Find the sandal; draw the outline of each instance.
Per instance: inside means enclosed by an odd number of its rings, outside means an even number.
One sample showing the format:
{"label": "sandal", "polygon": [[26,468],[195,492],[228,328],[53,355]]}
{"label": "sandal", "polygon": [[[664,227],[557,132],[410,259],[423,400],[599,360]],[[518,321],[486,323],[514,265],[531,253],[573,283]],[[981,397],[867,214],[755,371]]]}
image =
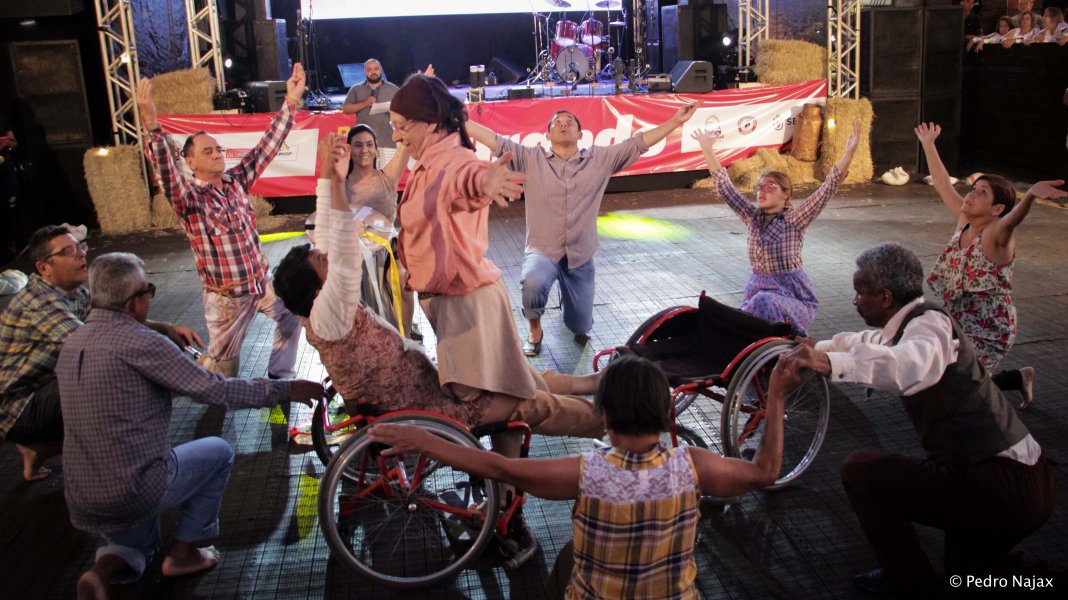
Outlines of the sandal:
{"label": "sandal", "polygon": [[524,341],[522,348],[523,354],[528,357],[534,357],[540,354],[542,342],[543,342],[544,336],[536,342],[532,342],[528,340]]}

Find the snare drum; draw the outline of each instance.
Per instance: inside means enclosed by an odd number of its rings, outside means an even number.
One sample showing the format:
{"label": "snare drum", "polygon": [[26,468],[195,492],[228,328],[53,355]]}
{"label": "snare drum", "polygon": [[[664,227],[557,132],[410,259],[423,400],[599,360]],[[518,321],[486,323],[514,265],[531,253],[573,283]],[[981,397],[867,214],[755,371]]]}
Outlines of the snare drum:
{"label": "snare drum", "polygon": [[570,39],[570,43],[561,43],[561,46],[566,46],[577,42],[579,37],[580,29],[579,24],[573,21],[565,20],[561,20],[556,23],[555,35],[555,39],[561,41]]}
{"label": "snare drum", "polygon": [[603,22],[597,20],[589,19],[582,22],[580,28],[581,42],[599,51],[605,51],[607,44],[607,40],[604,34],[604,26]]}

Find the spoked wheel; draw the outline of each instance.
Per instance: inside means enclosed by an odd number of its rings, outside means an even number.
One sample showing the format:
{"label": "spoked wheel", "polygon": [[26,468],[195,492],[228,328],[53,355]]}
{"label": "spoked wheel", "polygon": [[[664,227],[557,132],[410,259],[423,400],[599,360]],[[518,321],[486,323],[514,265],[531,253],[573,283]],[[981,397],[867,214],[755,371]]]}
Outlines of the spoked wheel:
{"label": "spoked wheel", "polygon": [[325,399],[316,404],[313,413],[311,428],[311,436],[315,452],[325,467],[341,445],[356,431],[357,427],[353,426],[327,433],[325,422],[338,423],[343,421],[349,417],[345,409],[345,404],[340,394],[335,389],[332,385],[326,390]]}
{"label": "spoked wheel", "polygon": [[[725,396],[721,427],[722,442],[726,455],[752,459],[762,438],[770,375],[779,357],[794,347],[796,342],[780,340],[771,342],[761,347],[743,361],[729,385]],[[784,444],[781,472],[776,482],[763,489],[770,491],[786,487],[802,474],[814,460],[823,442],[828,427],[830,407],[829,384],[824,376],[809,372],[805,375],[800,386],[785,399]]]}
{"label": "spoked wheel", "polygon": [[[324,536],[335,558],[348,568],[373,580],[392,587],[411,588],[430,586],[453,578],[472,560],[479,555],[492,536],[497,517],[499,491],[496,482],[475,477],[440,463],[422,454],[409,453],[387,457],[380,454],[382,446],[371,442],[365,430],[360,430],[347,441],[330,462],[319,492],[319,517]],[[482,448],[471,434],[447,420],[428,416],[398,416],[382,418],[378,423],[401,423],[418,425],[447,440],[471,448]]]}

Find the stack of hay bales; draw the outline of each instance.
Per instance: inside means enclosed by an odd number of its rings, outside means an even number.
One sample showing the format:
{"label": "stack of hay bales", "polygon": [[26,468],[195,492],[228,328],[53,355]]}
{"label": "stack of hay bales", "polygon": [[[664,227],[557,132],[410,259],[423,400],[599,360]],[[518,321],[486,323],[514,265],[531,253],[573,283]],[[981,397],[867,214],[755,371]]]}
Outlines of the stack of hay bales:
{"label": "stack of hay bales", "polygon": [[152,77],[153,98],[159,114],[209,114],[214,110],[213,95],[215,90],[214,81],[207,68],[181,70]]}
{"label": "stack of hay bales", "polygon": [[101,231],[105,234],[122,234],[146,230],[152,224],[148,201],[148,190],[141,175],[143,157],[141,149],[134,146],[119,146],[108,148],[92,148],[86,151],[83,160],[83,166],[89,190],[93,201]]}
{"label": "stack of hay bales", "polygon": [[[820,182],[838,160],[852,131],[853,118],[859,118],[862,125],[862,137],[845,184],[871,180],[873,168],[870,153],[870,136],[872,120],[871,104],[866,98],[860,100],[829,98],[824,113],[824,121],[821,133],[821,152],[816,162],[801,161],[789,155],[781,155],[773,149],[760,149],[753,157],[733,162],[729,168],[729,175],[741,191],[752,191],[761,173],[771,170],[787,173],[796,186]],[[783,84],[827,78],[827,53],[825,48],[808,42],[791,40],[764,40],[760,44],[754,69],[763,84]],[[695,183],[694,187],[708,188],[715,186],[709,177]]]}

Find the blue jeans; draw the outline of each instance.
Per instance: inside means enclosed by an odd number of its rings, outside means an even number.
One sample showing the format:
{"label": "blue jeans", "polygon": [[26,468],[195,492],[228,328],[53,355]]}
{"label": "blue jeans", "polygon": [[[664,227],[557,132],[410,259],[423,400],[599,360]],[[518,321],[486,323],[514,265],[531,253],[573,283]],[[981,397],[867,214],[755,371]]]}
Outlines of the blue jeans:
{"label": "blue jeans", "polygon": [[217,437],[208,437],[182,444],[172,449],[165,462],[168,476],[165,492],[156,513],[141,523],[129,529],[103,534],[105,545],[97,551],[96,559],[106,555],[116,555],[131,567],[112,581],[116,583],[125,583],[139,579],[161,543],[160,516],[171,508],[180,507],[180,513],[173,530],[174,541],[194,543],[210,539],[218,535],[218,519],[222,496],[225,490],[233,463],[234,452],[227,442]]}
{"label": "blue jeans", "polygon": [[542,318],[553,283],[559,280],[564,323],[575,335],[586,335],[593,326],[593,304],[595,288],[595,270],[593,258],[579,267],[569,270],[566,255],[558,262],[554,262],[542,255],[528,252],[524,259],[521,284],[524,316],[528,319]]}

